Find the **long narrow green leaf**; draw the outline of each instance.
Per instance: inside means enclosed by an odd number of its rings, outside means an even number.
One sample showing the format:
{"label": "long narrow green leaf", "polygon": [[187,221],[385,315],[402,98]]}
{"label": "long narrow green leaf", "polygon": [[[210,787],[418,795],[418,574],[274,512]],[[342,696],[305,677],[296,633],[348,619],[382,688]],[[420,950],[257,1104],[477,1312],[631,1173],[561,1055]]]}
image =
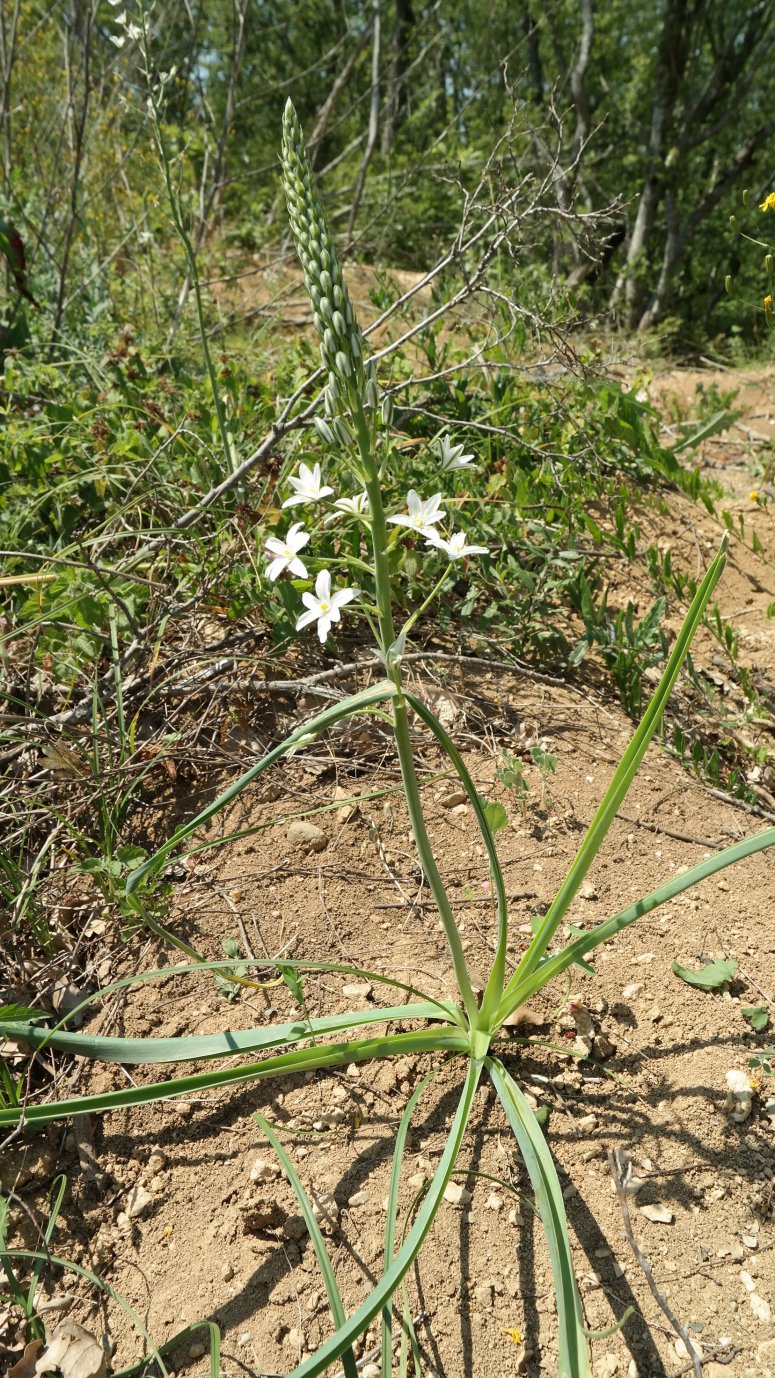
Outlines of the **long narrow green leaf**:
{"label": "long narrow green leaf", "polygon": [[[287,1178],[298,1200],[323,1280],[334,1325],[337,1329],[346,1323],[346,1317],[341,1295],[321,1231],[312,1206],[290,1158],[268,1122],[257,1113],[256,1120],[280,1160]],[[353,1351],[351,1347],[342,1352],[342,1360],[345,1378],[357,1378],[357,1368]]]}
{"label": "long narrow green leaf", "polygon": [[121,1294],[102,1278],[83,1267],[69,1260],[38,1250],[28,1250],[12,1248],[4,1251],[9,1259],[19,1258],[33,1261],[42,1265],[54,1266],[74,1273],[86,1279],[97,1289],[101,1289],[114,1299],[125,1312],[146,1343],[153,1359],[158,1365],[164,1378],[171,1378],[161,1356],[161,1350],[154,1345],[152,1338],[137,1313]]}
{"label": "long narrow green leaf", "polygon": [[[139,984],[192,973],[231,971],[234,966],[242,963],[242,959],[221,959],[211,962],[200,961],[136,973],[113,982],[88,995],[66,1014],[52,1030],[30,1030],[27,1036],[40,1047],[53,1040],[53,1035],[63,1029],[65,1024],[94,1003],[117,991]],[[434,1006],[435,1013],[427,1017],[447,1020],[461,1028],[467,1027],[462,1013],[453,1002],[439,1000],[396,978],[348,963],[323,962],[312,959],[288,959],[282,961],[282,966],[301,971],[328,972],[352,975],[421,997],[423,1003]],[[22,1020],[16,1016],[23,1012],[14,1009],[4,1018],[0,1015],[0,1033],[11,1038],[21,1031]],[[251,959],[250,966],[276,970],[277,962],[270,959]],[[411,1017],[412,1006],[402,1006],[403,1018]],[[44,1019],[46,1014],[29,1010],[28,1014]],[[364,1023],[368,1022],[369,1011],[365,1011]],[[70,1045],[71,1052],[81,1051]],[[23,1023],[30,1024],[29,1018]]]}
{"label": "long narrow green leaf", "polygon": [[[403,1113],[396,1136],[387,1202],[383,1271],[387,1272],[393,1258],[395,1239],[400,1181],[405,1145],[412,1114],[425,1088],[436,1073],[432,1071],[423,1078],[413,1093]],[[382,1312],[381,1362],[382,1378],[389,1378],[392,1360],[392,1328],[393,1314],[392,1297],[387,1300]]]}
{"label": "long narrow green leaf", "polygon": [[626,750],[576,856],[550,908],[520,962],[506,989],[501,1005],[509,1002],[514,989],[534,971],[584,879],[632,782],[650,741],[659,724],[665,707],[705,608],[721,575],[725,563],[728,540],[726,535],[695,596],[680,630],[660,683]]}
{"label": "long narrow green leaf", "polygon": [[349,1029],[401,1020],[439,1019],[440,1011],[436,1004],[429,1002],[421,1004],[393,1006],[310,1019],[299,1019],[291,1023],[209,1035],[167,1038],[130,1038],[90,1036],[86,1033],[54,1032],[26,1023],[0,1021],[0,1035],[28,1041],[37,1047],[48,1046],[67,1052],[101,1061],[128,1065],[174,1063],[212,1059],[297,1043],[315,1036],[342,1032]]}
{"label": "long narrow green leaf", "polygon": [[125,1087],[116,1091],[93,1094],[55,1103],[0,1109],[0,1126],[23,1123],[33,1126],[79,1114],[101,1112],[183,1096],[189,1096],[218,1087],[259,1080],[281,1073],[295,1073],[386,1057],[425,1052],[469,1052],[469,1038],[461,1030],[439,1027],[430,1030],[386,1035],[378,1038],[298,1049],[261,1062],[144,1085]]}
{"label": "long narrow green leaf", "polygon": [[248,770],[193,819],[179,828],[159,849],[128,877],[126,888],[127,896],[131,896],[148,876],[162,865],[169,854],[196,830],[211,819],[234,799],[269,766],[304,743],[312,735],[317,735],[347,716],[355,715],[362,710],[397,694],[396,686],[388,680],[384,680],[333,705],[300,726],[288,737]]}
{"label": "long narrow green leaf", "polygon": [[295,1369],[287,1378],[312,1378],[321,1373],[345,1351],[380,1311],[399,1285],[413,1263],[432,1224],[453,1170],[466,1128],[483,1064],[481,1060],[471,1060],[463,1090],[439,1165],[412,1227],[386,1273],[370,1295],[342,1327],[311,1356]]}
{"label": "long narrow green leaf", "polygon": [[484,806],[461,756],[449,735],[432,711],[408,690],[404,690],[404,697],[435,735],[452,763],[472,805],[487,852],[496,890],[498,921],[498,937],[494,962],[487,982],[481,1005],[482,1022],[487,1026],[503,992],[508,934],[508,906],[504,881],[491,828],[487,819]]}
{"label": "long narrow green leaf", "polygon": [[555,1290],[559,1336],[559,1357],[558,1378],[588,1378],[591,1372],[580,1301],[576,1285],[562,1192],[552,1157],[542,1132],[518,1085],[497,1059],[488,1059],[487,1066],[509,1122],[515,1135],[535,1193],[538,1210],[546,1235]]}
{"label": "long narrow green leaf", "polygon": [[519,983],[503,1001],[497,1013],[501,1022],[515,1009],[524,1003],[579,958],[611,938],[641,917],[695,885],[733,864],[775,845],[775,827],[765,830],[706,859],[685,873],[674,876],[665,884],[601,924],[543,962],[536,971]]}
{"label": "long narrow green leaf", "polygon": [[49,1211],[41,1242],[44,1250],[33,1268],[32,1275],[28,1289],[26,1313],[30,1316],[34,1311],[34,1300],[48,1251],[48,1246],[58,1222],[61,1208],[67,1188],[67,1177],[62,1173],[54,1180],[54,1199]]}
{"label": "long narrow green leaf", "polygon": [[[211,1321],[201,1320],[193,1322],[159,1346],[156,1352],[160,1357],[172,1353],[203,1329],[208,1332],[210,1344],[210,1378],[219,1378],[220,1370],[220,1333],[218,1325]],[[147,1378],[150,1359],[146,1356],[127,1367],[111,1372],[111,1378]]]}

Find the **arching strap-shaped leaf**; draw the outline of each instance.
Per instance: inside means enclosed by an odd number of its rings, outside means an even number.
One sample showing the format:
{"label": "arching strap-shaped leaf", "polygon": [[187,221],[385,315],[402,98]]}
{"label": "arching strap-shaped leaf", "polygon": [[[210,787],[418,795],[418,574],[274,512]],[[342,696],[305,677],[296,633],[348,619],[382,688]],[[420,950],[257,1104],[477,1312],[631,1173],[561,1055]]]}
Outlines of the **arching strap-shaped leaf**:
{"label": "arching strap-shaped leaf", "polygon": [[297,1049],[264,1061],[143,1085],[124,1087],[119,1090],[74,1098],[65,1101],[28,1106],[0,1108],[0,1126],[23,1123],[33,1126],[84,1113],[102,1112],[135,1105],[153,1103],[178,1096],[190,1096],[219,1087],[261,1080],[274,1075],[297,1073],[386,1057],[425,1052],[468,1052],[470,1039],[463,1031],[440,1026],[429,1030],[385,1035],[377,1038]]}
{"label": "arching strap-shaped leaf", "polygon": [[578,1290],[576,1285],[562,1192],[553,1160],[542,1131],[516,1082],[497,1059],[488,1059],[487,1066],[509,1122],[516,1138],[535,1193],[538,1212],[546,1235],[555,1290],[559,1336],[559,1357],[557,1378],[589,1378],[591,1371]]}
{"label": "arching strap-shaped leaf", "polygon": [[509,1000],[513,991],[536,969],[588,871],[632,782],[650,741],[660,722],[667,702],[707,604],[720,577],[725,563],[728,539],[725,534],[719,550],[696,593],[679,633],[660,682],[626,750],[576,856],[552,904],[508,984],[502,1004]]}
{"label": "arching strap-shaped leaf", "polygon": [[463,760],[449,735],[432,711],[419,698],[404,689],[404,697],[418,715],[434,733],[454,767],[473,808],[489,859],[497,896],[498,932],[496,954],[481,1005],[482,1020],[487,1021],[494,1011],[503,990],[508,932],[508,907],[504,881],[491,828],[487,819],[484,806]]}
{"label": "arching strap-shaped leaf", "polygon": [[601,924],[546,960],[534,973],[515,986],[510,995],[505,995],[497,1015],[501,1021],[577,960],[633,923],[638,919],[688,889],[733,864],[775,845],[775,827],[765,830],[706,859],[681,875],[675,875],[665,884]]}
{"label": "arching strap-shaped leaf", "polygon": [[428,1002],[411,1005],[392,1006],[309,1019],[301,1019],[288,1023],[207,1035],[166,1038],[129,1038],[92,1036],[87,1033],[53,1031],[26,1023],[0,1021],[0,1035],[28,1041],[36,1047],[47,1046],[98,1061],[130,1065],[174,1063],[205,1060],[294,1044],[321,1035],[330,1035],[369,1025],[404,1020],[437,1020],[444,1015],[438,1005]]}
{"label": "arching strap-shaped leaf", "polygon": [[[401,1172],[406,1141],[412,1115],[421,1096],[436,1072],[432,1071],[423,1078],[413,1093],[402,1115],[396,1136],[387,1201],[384,1253],[384,1272],[388,1270],[393,1259]],[[381,1358],[382,1378],[389,1378],[392,1366],[392,1299],[388,1298],[382,1310]]]}
{"label": "arching strap-shaped leaf", "polygon": [[483,1064],[478,1060],[471,1060],[463,1090],[438,1167],[412,1226],[398,1252],[377,1286],[345,1324],[311,1356],[294,1369],[288,1378],[314,1378],[325,1371],[364,1330],[393,1294],[412,1265],[433,1222],[452,1172],[462,1143]]}
{"label": "arching strap-shaped leaf", "polygon": [[195,831],[213,818],[266,769],[285,755],[305,744],[308,739],[321,733],[337,722],[396,695],[398,691],[392,682],[384,680],[333,705],[306,722],[241,776],[193,819],[179,828],[159,849],[127,878],[126,893],[129,898],[147,878],[161,867],[170,853]]}
{"label": "arching strap-shaped leaf", "polygon": [[[320,1227],[312,1206],[290,1158],[271,1126],[263,1117],[257,1114],[256,1120],[281,1162],[284,1171],[298,1201],[322,1276],[334,1325],[337,1329],[345,1324],[346,1318],[341,1295]],[[345,1378],[359,1378],[352,1348],[348,1348],[341,1354]]]}

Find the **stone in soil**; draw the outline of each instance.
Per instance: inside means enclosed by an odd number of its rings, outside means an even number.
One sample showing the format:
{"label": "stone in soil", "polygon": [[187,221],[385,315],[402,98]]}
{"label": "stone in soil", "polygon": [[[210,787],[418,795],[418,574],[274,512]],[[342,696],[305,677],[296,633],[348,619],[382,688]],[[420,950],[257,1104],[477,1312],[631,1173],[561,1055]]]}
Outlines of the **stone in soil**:
{"label": "stone in soil", "polygon": [[289,825],[286,836],[288,841],[293,848],[302,852],[319,852],[325,849],[328,844],[328,839],[326,834],[323,830],[307,820],[295,820]]}

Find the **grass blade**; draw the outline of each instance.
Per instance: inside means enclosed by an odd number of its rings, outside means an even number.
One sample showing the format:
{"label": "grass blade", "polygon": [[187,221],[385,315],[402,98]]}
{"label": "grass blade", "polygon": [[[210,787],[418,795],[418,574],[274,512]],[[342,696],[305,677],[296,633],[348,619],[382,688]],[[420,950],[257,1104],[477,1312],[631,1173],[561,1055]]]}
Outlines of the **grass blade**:
{"label": "grass blade", "polygon": [[591,1372],[579,1296],[576,1284],[561,1188],[552,1157],[543,1134],[518,1085],[498,1060],[488,1060],[488,1069],[517,1141],[535,1192],[538,1211],[546,1235],[555,1289],[559,1335],[559,1357],[558,1378],[588,1378]]}
{"label": "grass blade", "polygon": [[[423,1078],[413,1093],[403,1113],[396,1136],[387,1203],[384,1257],[384,1273],[390,1267],[394,1251],[400,1179],[406,1140],[412,1115],[423,1092],[435,1074],[435,1070]],[[386,1303],[382,1312],[381,1363],[383,1378],[389,1378],[392,1361],[392,1324],[393,1320],[392,1297]]]}
{"label": "grass blade", "polygon": [[704,860],[683,874],[674,876],[665,884],[601,924],[546,960],[538,969],[514,988],[507,1002],[505,996],[497,1016],[502,1020],[578,959],[615,935],[644,915],[721,870],[759,852],[775,845],[775,828],[769,828]]}
{"label": "grass blade", "polygon": [[[54,1266],[76,1274],[86,1279],[95,1287],[104,1291],[118,1303],[127,1315],[150,1349],[152,1359],[157,1362],[164,1378],[171,1378],[162,1358],[162,1349],[168,1353],[175,1341],[171,1341],[160,1349],[155,1346],[149,1333],[142,1321],[128,1301],[102,1278],[81,1266],[73,1262],[39,1250],[28,1250],[12,1248],[4,1251],[8,1259],[24,1259],[32,1261],[41,1266],[45,1265]],[[143,1362],[146,1367],[149,1361],[146,1357]]]}
{"label": "grass blade", "polygon": [[344,718],[397,694],[396,686],[388,680],[384,680],[333,705],[306,722],[241,776],[193,819],[179,828],[159,849],[128,877],[126,888],[127,897],[131,896],[150,874],[161,867],[169,854],[197,829],[212,818],[235,798],[266,769],[289,752],[305,743],[310,734],[317,735]]}
{"label": "grass blade", "polygon": [[726,559],[728,539],[725,535],[719,550],[696,593],[679,633],[661,680],[625,752],[576,856],[551,906],[506,988],[501,1007],[510,1001],[513,990],[534,971],[584,879],[630,786],[659,722],[705,608],[721,575]]}
{"label": "grass blade", "polygon": [[393,1294],[410,1268],[432,1224],[454,1167],[466,1128],[483,1064],[481,1060],[471,1060],[463,1090],[439,1165],[412,1227],[387,1271],[371,1294],[341,1328],[311,1356],[295,1369],[287,1378],[315,1378],[343,1353],[364,1330]]}
{"label": "grass blade", "polygon": [[[214,1322],[202,1320],[193,1322],[180,1332],[159,1346],[151,1357],[162,1356],[171,1353],[203,1329],[208,1330],[210,1345],[210,1378],[219,1378],[220,1368],[220,1330]],[[110,1378],[147,1378],[149,1361],[147,1356],[128,1367],[112,1372]]]}
{"label": "grass blade", "polygon": [[[337,1329],[345,1324],[346,1318],[341,1295],[321,1231],[312,1206],[290,1158],[277,1136],[264,1118],[257,1114],[255,1118],[278,1157],[288,1180],[297,1198],[317,1260],[326,1290],[329,1306],[334,1324]],[[357,1369],[352,1347],[344,1350],[341,1357],[346,1378],[357,1378]]]}
{"label": "grass blade", "polygon": [[409,1053],[469,1051],[469,1039],[461,1030],[440,1027],[435,1029],[387,1035],[378,1038],[298,1049],[261,1062],[137,1086],[126,1087],[116,1091],[99,1093],[54,1103],[15,1108],[0,1108],[0,1126],[23,1124],[34,1126],[78,1114],[101,1112],[183,1096],[189,1096],[221,1086],[261,1080],[272,1075],[294,1073]]}

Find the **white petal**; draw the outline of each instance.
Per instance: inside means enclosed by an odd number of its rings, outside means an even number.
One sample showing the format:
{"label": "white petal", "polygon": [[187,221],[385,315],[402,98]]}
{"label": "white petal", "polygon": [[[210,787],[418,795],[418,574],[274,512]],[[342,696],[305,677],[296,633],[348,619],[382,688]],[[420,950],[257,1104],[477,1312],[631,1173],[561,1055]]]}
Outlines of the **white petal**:
{"label": "white petal", "polygon": [[299,558],[293,558],[287,565],[289,572],[302,578],[306,578],[308,574],[307,568]]}
{"label": "white petal", "polygon": [[296,630],[300,630],[318,619],[318,611],[316,607],[304,613],[297,619],[296,626]]}
{"label": "white petal", "polygon": [[282,505],[283,509],[290,507],[299,503],[306,503],[309,499],[304,493],[296,493],[284,501]]}
{"label": "white petal", "polygon": [[266,573],[268,579],[273,582],[278,578],[286,566],[286,561],[284,557],[279,556],[269,564]]}
{"label": "white petal", "polygon": [[315,592],[318,600],[328,602],[331,597],[331,577],[330,573],[327,569],[323,569],[317,575],[315,587]]}
{"label": "white petal", "polygon": [[331,617],[329,614],[325,614],[318,620],[318,633],[321,643],[324,643],[331,628]]}
{"label": "white petal", "polygon": [[346,589],[335,592],[331,600],[331,604],[332,610],[337,610],[337,621],[338,619],[338,609],[349,603],[358,596],[359,590],[352,588],[346,588]]}

